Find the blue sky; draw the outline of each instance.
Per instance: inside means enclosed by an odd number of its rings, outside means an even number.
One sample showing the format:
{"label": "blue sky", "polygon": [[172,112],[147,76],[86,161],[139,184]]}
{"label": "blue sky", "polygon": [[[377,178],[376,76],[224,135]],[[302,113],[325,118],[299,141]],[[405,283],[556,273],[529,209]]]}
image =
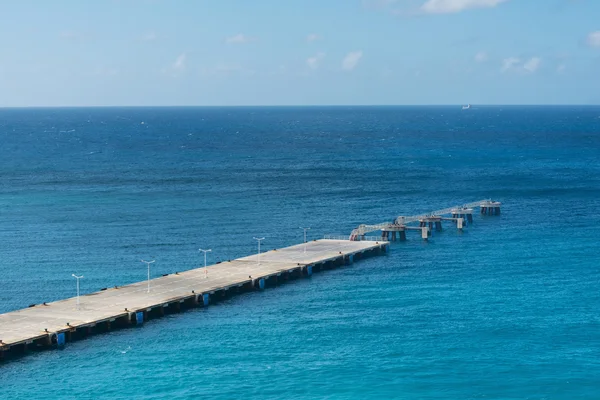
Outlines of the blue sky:
{"label": "blue sky", "polygon": [[71,0],[0,0],[0,106],[190,105],[451,104],[600,104],[600,0],[173,0],[115,0],[93,1]]}

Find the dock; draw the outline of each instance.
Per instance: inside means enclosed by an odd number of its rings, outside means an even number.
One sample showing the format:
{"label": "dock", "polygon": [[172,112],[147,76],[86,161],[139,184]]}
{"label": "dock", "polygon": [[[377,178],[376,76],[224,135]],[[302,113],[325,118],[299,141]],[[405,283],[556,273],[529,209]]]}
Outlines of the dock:
{"label": "dock", "polygon": [[[450,221],[455,224],[457,229],[461,230],[468,224],[473,223],[473,211],[475,207],[479,207],[482,215],[497,216],[501,214],[501,203],[490,199],[485,199],[478,201],[454,206],[422,214],[410,216],[398,216],[394,220],[370,225],[364,224],[360,225],[352,231],[348,239],[353,241],[368,240],[387,240],[396,241],[397,238],[402,241],[406,240],[406,231],[412,230],[420,233],[422,239],[427,240],[431,236],[433,231],[442,231],[442,221]],[[380,237],[366,236],[366,234],[380,230],[382,232]],[[419,226],[410,225],[419,222]]]}
{"label": "dock", "polygon": [[[479,201],[451,207],[413,216],[399,216],[390,221],[374,224],[361,224],[347,236],[327,236],[322,239],[260,253],[260,246],[257,254],[204,267],[171,274],[123,286],[104,288],[99,291],[68,299],[31,305],[26,308],[0,315],[0,360],[32,351],[65,346],[70,342],[115,329],[139,326],[152,319],[198,307],[206,307],[234,295],[257,290],[263,290],[283,282],[310,276],[314,273],[350,264],[363,258],[388,252],[390,241],[406,240],[406,231],[418,231],[424,241],[428,239],[434,231],[442,231],[442,222],[450,222],[455,228],[460,230],[473,223],[474,208],[479,207],[482,218],[500,215],[501,202],[485,199]],[[380,230],[381,235],[366,235]]]}
{"label": "dock", "polygon": [[32,351],[64,346],[73,341],[116,329],[142,325],[150,319],[196,307],[205,307],[236,294],[263,289],[288,280],[310,277],[313,273],[350,264],[365,257],[382,254],[388,251],[390,242],[378,240],[370,241],[366,240],[358,241],[321,239],[195,269],[165,275],[157,278],[128,285],[103,289],[99,291],[63,300],[32,305],[26,308],[0,315],[0,360]]}

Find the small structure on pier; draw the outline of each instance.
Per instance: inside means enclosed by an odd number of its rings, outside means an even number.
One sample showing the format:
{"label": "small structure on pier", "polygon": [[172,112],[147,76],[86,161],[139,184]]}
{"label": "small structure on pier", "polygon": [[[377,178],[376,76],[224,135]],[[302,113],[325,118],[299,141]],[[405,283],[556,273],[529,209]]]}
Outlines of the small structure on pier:
{"label": "small structure on pier", "polygon": [[473,223],[473,208],[462,207],[460,208],[456,208],[451,210],[452,218],[462,218],[468,222],[469,223]]}
{"label": "small structure on pier", "polygon": [[481,210],[481,214],[486,215],[500,215],[501,213],[500,209],[501,205],[501,203],[500,202],[488,200],[489,201],[485,201],[480,204]]}

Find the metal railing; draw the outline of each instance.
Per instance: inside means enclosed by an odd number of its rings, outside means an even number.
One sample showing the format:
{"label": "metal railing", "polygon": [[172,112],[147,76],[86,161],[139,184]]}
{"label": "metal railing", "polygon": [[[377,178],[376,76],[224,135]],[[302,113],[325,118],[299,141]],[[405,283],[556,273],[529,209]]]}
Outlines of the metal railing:
{"label": "metal railing", "polygon": [[[380,236],[361,236],[353,240],[357,241],[386,241]],[[352,240],[349,235],[344,236],[340,235],[326,235],[325,234],[324,239],[335,240]]]}
{"label": "metal railing", "polygon": [[351,240],[359,240],[358,238],[368,233],[384,229],[395,224],[400,225],[404,225],[416,222],[422,219],[433,216],[439,216],[452,213],[453,210],[464,208],[469,208],[481,206],[486,206],[494,201],[490,199],[485,199],[478,201],[434,211],[424,214],[409,216],[400,216],[392,222],[386,222],[370,225],[363,224],[353,230],[350,236]]}

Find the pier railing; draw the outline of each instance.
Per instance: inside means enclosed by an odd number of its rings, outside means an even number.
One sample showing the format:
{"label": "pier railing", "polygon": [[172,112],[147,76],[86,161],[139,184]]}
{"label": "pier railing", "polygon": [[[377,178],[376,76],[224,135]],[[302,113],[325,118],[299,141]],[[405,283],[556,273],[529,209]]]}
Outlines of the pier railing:
{"label": "pier railing", "polygon": [[[354,240],[358,241],[381,241],[383,240],[381,236],[361,236],[358,238]],[[348,235],[344,236],[338,235],[326,235],[325,234],[324,239],[335,240],[350,240],[350,236]]]}
{"label": "pier railing", "polygon": [[[362,224],[353,230],[350,236],[351,240],[355,240],[365,234],[384,229],[392,225],[406,225],[412,223],[418,222],[422,219],[433,216],[440,216],[453,213],[455,210],[468,209],[474,207],[493,207],[496,203],[490,199],[483,199],[483,200],[455,206],[422,214],[410,216],[399,216],[393,221],[368,225]],[[496,207],[501,206],[498,202]]]}

